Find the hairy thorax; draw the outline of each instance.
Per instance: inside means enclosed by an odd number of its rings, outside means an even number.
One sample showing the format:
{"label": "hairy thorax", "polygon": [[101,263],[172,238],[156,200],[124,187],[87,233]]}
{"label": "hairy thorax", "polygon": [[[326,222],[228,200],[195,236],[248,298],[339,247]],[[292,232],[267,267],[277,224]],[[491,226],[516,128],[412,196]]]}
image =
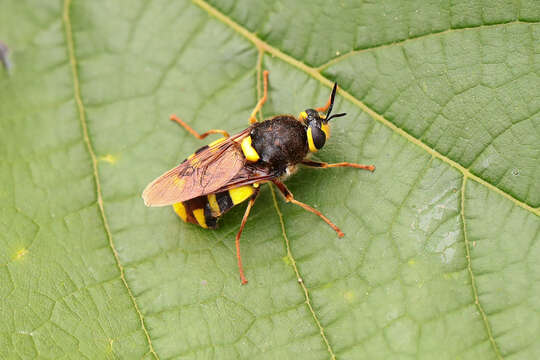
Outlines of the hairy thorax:
{"label": "hairy thorax", "polygon": [[288,168],[292,168],[303,160],[308,152],[308,147],[306,130],[303,124],[290,115],[280,115],[268,120],[254,125],[250,133],[254,147],[260,157],[260,160],[268,164],[272,169],[284,175]]}

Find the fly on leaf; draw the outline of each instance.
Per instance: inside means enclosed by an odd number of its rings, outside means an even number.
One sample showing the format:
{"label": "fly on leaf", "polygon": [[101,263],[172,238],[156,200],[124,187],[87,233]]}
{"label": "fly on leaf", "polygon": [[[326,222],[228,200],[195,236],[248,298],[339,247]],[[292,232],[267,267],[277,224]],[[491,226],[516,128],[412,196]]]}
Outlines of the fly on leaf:
{"label": "fly on leaf", "polygon": [[326,105],[322,107],[303,111],[296,117],[289,115],[279,115],[259,123],[255,116],[261,109],[267,98],[268,84],[268,71],[264,71],[264,93],[250,116],[250,126],[241,132],[231,136],[226,131],[214,129],[200,134],[175,115],[170,117],[198,139],[203,139],[211,134],[221,134],[222,137],[198,149],[180,164],[162,175],[148,185],[142,195],[146,206],[161,206],[172,205],[175,211],[182,220],[210,229],[216,228],[218,219],[233,207],[245,201],[249,201],[236,237],[236,248],[239,271],[242,284],[247,284],[241,261],[239,242],[242,231],[262,185],[269,182],[274,183],[287,201],[297,205],[318,216],[330,226],[341,238],[344,234],[336,225],[320,212],[312,207],[295,199],[282,181],[295,172],[299,164],[316,168],[349,167],[374,171],[376,166],[344,162],[331,164],[309,160],[309,154],[317,152],[323,147],[330,136],[330,121],[335,118],[345,116],[345,113],[331,114],[338,84],[334,84],[330,97]]}

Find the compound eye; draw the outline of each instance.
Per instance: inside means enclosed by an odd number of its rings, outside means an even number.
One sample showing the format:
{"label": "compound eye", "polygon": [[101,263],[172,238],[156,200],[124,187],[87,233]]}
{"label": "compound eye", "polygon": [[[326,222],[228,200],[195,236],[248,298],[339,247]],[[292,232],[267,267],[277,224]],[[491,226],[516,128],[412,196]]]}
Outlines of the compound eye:
{"label": "compound eye", "polygon": [[316,126],[310,126],[308,129],[308,142],[309,148],[311,152],[315,152],[323,147],[325,143],[326,139],[326,135],[321,128],[320,128]]}

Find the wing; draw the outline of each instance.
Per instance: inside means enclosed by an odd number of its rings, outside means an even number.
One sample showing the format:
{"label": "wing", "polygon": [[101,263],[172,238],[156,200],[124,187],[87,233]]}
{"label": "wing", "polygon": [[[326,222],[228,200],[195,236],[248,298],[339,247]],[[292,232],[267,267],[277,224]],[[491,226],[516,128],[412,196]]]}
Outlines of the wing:
{"label": "wing", "polygon": [[244,167],[237,172],[229,181],[220,188],[215,191],[218,192],[222,192],[231,189],[255,183],[263,183],[271,180],[279,176],[266,167],[259,166],[256,164],[251,164],[247,163]]}
{"label": "wing", "polygon": [[159,177],[147,186],[143,192],[142,197],[147,206],[163,206],[170,205],[215,192],[226,184],[243,168],[246,161],[238,142],[249,134],[250,127],[242,132],[220,142],[215,142],[206,147],[202,148],[179,165]]}

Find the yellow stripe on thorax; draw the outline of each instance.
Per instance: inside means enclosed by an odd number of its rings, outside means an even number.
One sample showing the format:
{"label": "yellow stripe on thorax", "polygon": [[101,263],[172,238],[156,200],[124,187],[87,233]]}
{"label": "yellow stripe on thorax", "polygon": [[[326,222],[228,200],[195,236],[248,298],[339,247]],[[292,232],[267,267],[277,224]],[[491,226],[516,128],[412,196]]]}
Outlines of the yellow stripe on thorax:
{"label": "yellow stripe on thorax", "polygon": [[229,195],[234,205],[236,205],[244,201],[250,197],[254,192],[254,188],[250,185],[246,185],[248,186],[237,187],[239,188],[234,188],[229,190]]}
{"label": "yellow stripe on thorax", "polygon": [[259,155],[256,151],[252,146],[252,140],[250,136],[248,136],[242,140],[241,145],[242,150],[244,154],[244,155],[248,161],[255,162],[259,160]]}

